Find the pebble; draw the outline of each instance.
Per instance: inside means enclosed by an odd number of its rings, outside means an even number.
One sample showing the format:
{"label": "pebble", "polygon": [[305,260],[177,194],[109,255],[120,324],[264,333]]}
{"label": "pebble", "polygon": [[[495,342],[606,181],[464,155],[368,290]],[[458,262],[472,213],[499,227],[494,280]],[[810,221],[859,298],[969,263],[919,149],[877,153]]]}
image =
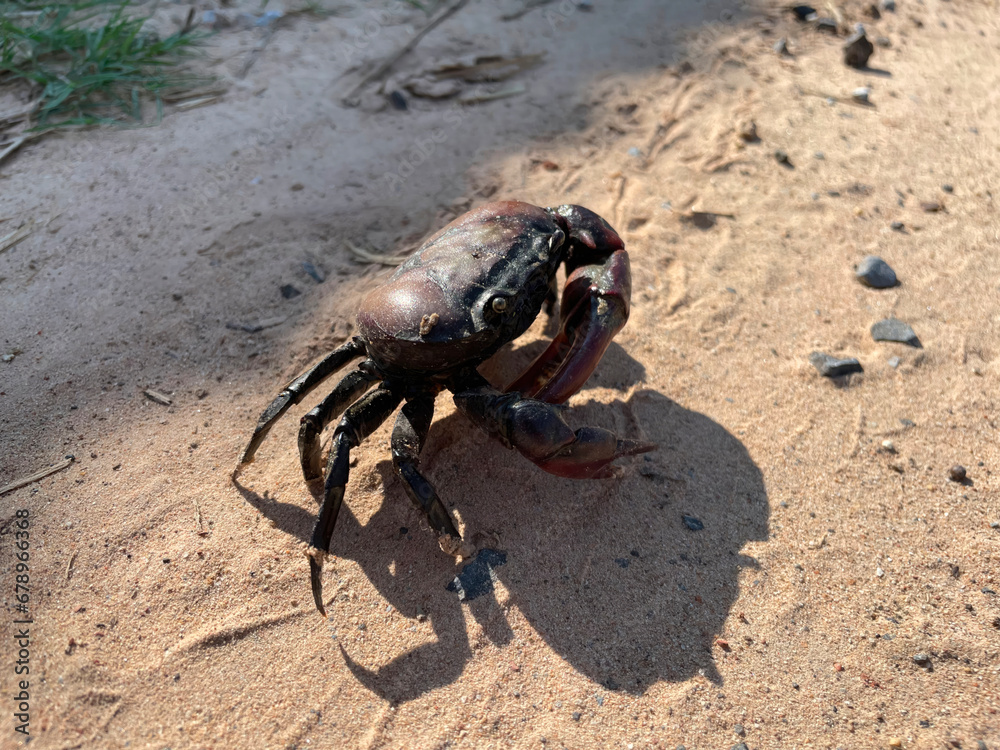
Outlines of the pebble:
{"label": "pebble", "polygon": [[868,39],[863,30],[859,30],[846,40],[843,46],[844,56],[844,61],[846,65],[859,69],[866,67],[869,60],[874,51],[874,46]]}
{"label": "pebble", "polygon": [[830,33],[836,35],[838,32],[838,26],[835,18],[825,17],[815,19],[815,26],[818,31]]}
{"label": "pebble", "polygon": [[910,325],[893,317],[876,322],[871,328],[871,335],[875,341],[886,341],[903,343],[914,347],[921,348],[921,343]]}
{"label": "pebble", "polygon": [[897,285],[898,280],[895,272],[884,260],[877,256],[866,256],[856,268],[856,275],[859,281],[868,286],[875,288],[889,288]]}
{"label": "pebble", "polygon": [[740,742],[731,749],[732,750],[749,750],[748,747],[745,742]]}
{"label": "pebble", "polygon": [[290,299],[300,295],[301,291],[297,289],[294,285],[287,284],[280,287],[281,296],[285,299]]}
{"label": "pebble", "polygon": [[736,724],[733,729],[734,733],[738,736],[745,736],[745,730],[743,724]]}
{"label": "pebble", "polygon": [[881,0],[880,5],[880,10],[883,12],[896,12],[896,5],[895,0]]}
{"label": "pebble", "polygon": [[860,363],[856,358],[838,359],[830,355],[816,351],[810,355],[809,360],[822,376],[832,378],[858,372],[863,372],[863,368]]}
{"label": "pebble", "polygon": [[864,104],[870,104],[870,99],[869,99],[871,91],[868,87],[858,87],[852,93],[852,97],[856,102]]}
{"label": "pebble", "polygon": [[885,48],[890,48],[892,45],[890,38],[885,36],[880,36],[876,38],[875,43],[877,46]]}
{"label": "pebble", "polygon": [[892,356],[888,361],[889,366],[895,369],[899,366],[901,362],[901,358],[898,356]]}
{"label": "pebble", "polygon": [[912,658],[915,663],[921,666],[927,667],[930,663],[930,658],[928,654],[923,652],[919,652],[921,653],[914,654]]}
{"label": "pebble", "polygon": [[891,738],[888,743],[890,748],[902,748],[902,740],[899,738]]}
{"label": "pebble", "polygon": [[683,521],[687,528],[692,531],[699,531],[704,529],[704,525],[701,520],[693,516],[687,515],[682,515]]}
{"label": "pebble", "polygon": [[774,52],[780,55],[785,56],[790,55],[788,47],[786,38],[782,37],[775,42],[772,48]]}
{"label": "pebble", "polygon": [[748,120],[740,124],[739,129],[739,135],[742,140],[749,143],[760,141],[755,121],[751,120]]}
{"label": "pebble", "polygon": [[575,722],[580,720],[582,715],[581,712],[573,712],[572,714],[572,718]]}
{"label": "pebble", "polygon": [[389,98],[390,103],[393,107],[395,109],[399,111],[406,111],[408,108],[408,103],[403,93],[397,90],[395,90],[390,93]]}
{"label": "pebble", "polygon": [[949,469],[948,476],[951,481],[961,483],[967,480],[967,472],[965,467],[961,465],[954,465]]}
{"label": "pebble", "polygon": [[944,209],[944,205],[938,201],[920,201],[920,207],[924,212],[931,213],[936,213],[941,211]]}
{"label": "pebble", "polygon": [[941,186],[941,188],[944,192],[949,193],[953,193],[954,189],[953,185],[949,184],[946,183]]}
{"label": "pebble", "polygon": [[800,21],[808,21],[817,14],[816,9],[808,5],[797,5],[792,8],[792,11]]}
{"label": "pebble", "polygon": [[887,452],[891,453],[895,453],[896,451],[893,441],[887,439],[882,442],[882,448]]}
{"label": "pebble", "polygon": [[307,261],[302,262],[302,267],[306,274],[318,283],[324,282],[325,276],[321,269],[311,262]]}
{"label": "pebble", "polygon": [[779,149],[774,152],[775,159],[779,163],[784,164],[792,167],[788,154],[784,150]]}
{"label": "pebble", "polygon": [[902,232],[905,228],[904,222],[896,220],[896,221],[891,222],[890,227],[893,230]]}

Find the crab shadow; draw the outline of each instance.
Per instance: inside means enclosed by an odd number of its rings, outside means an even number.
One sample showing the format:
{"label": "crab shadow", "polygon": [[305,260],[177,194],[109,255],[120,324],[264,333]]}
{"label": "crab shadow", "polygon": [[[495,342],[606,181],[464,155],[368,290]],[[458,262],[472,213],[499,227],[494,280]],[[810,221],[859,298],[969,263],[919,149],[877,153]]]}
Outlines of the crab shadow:
{"label": "crab shadow", "polygon": [[[699,673],[721,684],[711,648],[738,594],[740,570],[756,568],[756,561],[740,552],[746,542],[767,539],[769,510],[761,473],[739,440],[712,419],[684,408],[654,390],[638,390],[625,401],[575,403],[565,416],[574,428],[590,423],[657,443],[659,450],[624,462],[622,477],[606,480],[570,480],[548,475],[478,431],[456,411],[433,424],[421,468],[449,508],[461,517],[465,534],[482,552],[464,570],[479,564],[481,595],[463,599],[446,588],[463,569],[441,551],[427,525],[409,503],[388,459],[375,466],[384,488],[382,504],[362,526],[350,510],[350,490],[334,535],[333,554],[356,562],[369,581],[395,610],[424,630],[424,642],[412,649],[412,641],[387,631],[383,648],[398,655],[375,661],[357,651],[347,630],[337,641],[346,664],[358,680],[384,699],[399,704],[457,680],[477,650],[490,643],[502,649],[526,620],[548,645],[584,676],[607,689],[639,695],[660,680],[681,681]],[[307,540],[315,517],[307,511],[244,492],[247,499],[288,533]],[[643,368],[620,348],[610,349],[601,366],[602,380],[617,384],[641,375]],[[504,593],[499,599],[491,580],[501,582]],[[340,575],[334,562],[328,581]]]}

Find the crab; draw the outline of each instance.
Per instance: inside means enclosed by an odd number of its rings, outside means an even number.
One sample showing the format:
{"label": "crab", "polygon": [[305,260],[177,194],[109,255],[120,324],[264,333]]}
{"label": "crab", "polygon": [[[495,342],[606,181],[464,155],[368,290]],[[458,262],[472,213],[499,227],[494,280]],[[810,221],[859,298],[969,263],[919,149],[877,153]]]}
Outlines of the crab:
{"label": "crab", "polygon": [[[602,217],[582,206],[566,205],[543,209],[520,201],[487,203],[455,219],[424,243],[394,274],[363,299],[357,317],[358,334],[288,384],[262,413],[233,478],[250,462],[277,420],[333,374],[354,360],[362,359],[319,404],[302,417],[298,441],[303,476],[313,487],[324,477],[320,510],[308,551],[312,592],[317,610],[325,617],[321,575],[348,480],[351,452],[403,404],[390,437],[393,465],[412,503],[424,513],[443,550],[460,557],[469,550],[435,489],[419,471],[420,457],[432,420],[435,398],[443,390],[449,390],[459,411],[478,427],[549,473],[568,478],[603,478],[613,476],[615,459],[654,450],[654,444],[625,439],[597,426],[572,430],[561,415],[563,403],[581,388],[628,317],[631,282],[628,256],[621,238]],[[560,327],[552,342],[519,377],[501,389],[492,386],[476,367],[526,331],[546,304],[550,313],[556,297],[556,273],[565,263],[567,278],[560,305]],[[321,437],[325,427],[341,414],[323,472]]]}

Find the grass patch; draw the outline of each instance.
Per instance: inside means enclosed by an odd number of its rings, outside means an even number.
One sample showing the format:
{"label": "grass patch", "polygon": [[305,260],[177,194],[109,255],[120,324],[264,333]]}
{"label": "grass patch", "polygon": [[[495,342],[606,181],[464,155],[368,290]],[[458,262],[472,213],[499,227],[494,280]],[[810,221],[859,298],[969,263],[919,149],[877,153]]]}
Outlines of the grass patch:
{"label": "grass patch", "polygon": [[163,38],[146,28],[149,17],[130,13],[127,0],[84,0],[80,2],[40,2],[36,0],[0,0],[0,85],[20,83],[28,87],[34,106],[28,123],[33,130],[70,126],[90,126],[130,120],[143,123],[143,103],[153,101],[160,118],[164,98],[208,83],[210,79],[193,75],[183,66],[206,35],[184,29]]}

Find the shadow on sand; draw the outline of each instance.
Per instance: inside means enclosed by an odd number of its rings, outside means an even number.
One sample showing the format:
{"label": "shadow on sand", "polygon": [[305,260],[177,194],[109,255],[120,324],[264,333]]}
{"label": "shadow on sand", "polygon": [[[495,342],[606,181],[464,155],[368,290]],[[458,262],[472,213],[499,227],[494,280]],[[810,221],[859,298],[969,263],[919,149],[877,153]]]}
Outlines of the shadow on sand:
{"label": "shadow on sand", "polygon": [[[627,401],[587,402],[571,409],[567,418],[573,425],[596,424],[656,442],[660,450],[632,460],[619,479],[576,481],[550,476],[478,432],[457,412],[433,425],[423,464],[447,505],[461,513],[466,532],[480,547],[498,550],[507,560],[490,568],[510,596],[501,604],[487,583],[487,594],[463,601],[447,588],[457,570],[409,504],[388,460],[380,462],[385,501],[363,528],[350,512],[348,495],[334,537],[333,554],[356,561],[382,596],[406,618],[426,614],[437,638],[372,669],[362,666],[340,645],[346,664],[361,682],[388,701],[404,702],[457,679],[474,654],[463,611],[467,606],[488,640],[501,647],[514,636],[506,614],[515,605],[547,643],[582,674],[608,689],[640,694],[658,680],[683,681],[701,670],[712,682],[721,683],[710,649],[737,595],[739,571],[756,563],[739,552],[748,541],[767,539],[769,510],[761,473],[739,440],[708,417],[686,409],[653,390],[637,390]],[[309,538],[315,517],[298,507],[269,500],[243,488],[243,496],[283,530],[304,540]],[[619,387],[640,381],[644,368],[615,344],[602,362],[600,379]],[[448,490],[453,477],[471,491],[466,498]]]}

